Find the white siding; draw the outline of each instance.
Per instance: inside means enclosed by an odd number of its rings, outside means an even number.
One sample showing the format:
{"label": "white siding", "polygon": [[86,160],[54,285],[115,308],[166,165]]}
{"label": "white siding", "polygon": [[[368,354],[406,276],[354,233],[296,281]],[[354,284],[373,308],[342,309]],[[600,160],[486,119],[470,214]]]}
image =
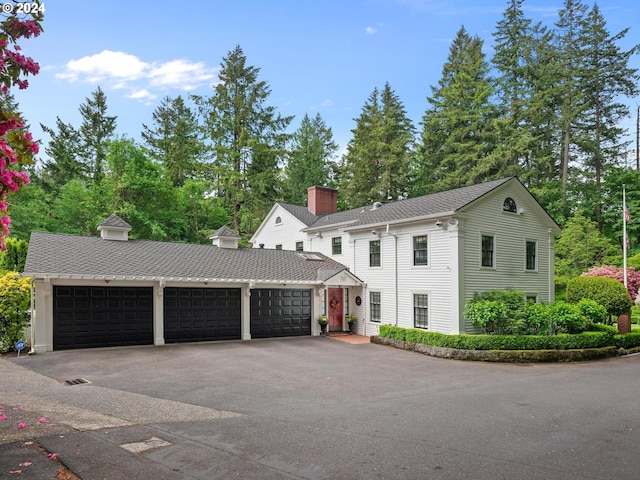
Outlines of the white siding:
{"label": "white siding", "polygon": [[[297,241],[304,241],[308,235],[300,231],[306,226],[289,212],[280,206],[276,206],[268,217],[264,220],[259,232],[253,238],[254,241],[253,248],[260,248],[260,244],[264,244],[264,248],[271,249],[275,249],[276,245],[282,245],[282,250],[295,250]],[[279,217],[280,223],[275,222]],[[304,248],[308,250],[306,242]]]}
{"label": "white siding", "polygon": [[[465,239],[464,258],[464,297],[466,301],[473,297],[474,292],[482,293],[491,290],[512,287],[531,295],[537,295],[539,303],[553,301],[553,284],[550,280],[553,272],[553,259],[551,255],[553,251],[552,234],[548,230],[548,220],[539,216],[539,207],[531,202],[527,194],[513,184],[505,188],[486,196],[465,215],[462,228]],[[494,235],[495,268],[481,267],[481,234]],[[537,268],[534,272],[525,270],[526,240],[537,242]],[[502,210],[503,203],[506,196],[514,199],[521,213],[509,213]],[[475,331],[473,325],[466,324],[467,331]]]}

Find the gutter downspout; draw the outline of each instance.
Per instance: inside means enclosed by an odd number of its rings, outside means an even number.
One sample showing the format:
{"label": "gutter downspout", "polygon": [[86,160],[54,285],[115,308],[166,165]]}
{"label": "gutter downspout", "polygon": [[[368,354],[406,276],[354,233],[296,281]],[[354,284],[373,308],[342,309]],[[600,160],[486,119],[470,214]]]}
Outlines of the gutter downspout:
{"label": "gutter downspout", "polygon": [[398,310],[399,312],[398,305],[399,301],[398,296],[398,250],[397,241],[398,243],[397,235],[390,233],[390,226],[388,223],[386,226],[386,234],[392,236],[394,239],[394,260],[395,266],[394,264],[395,300],[395,326],[398,326]]}

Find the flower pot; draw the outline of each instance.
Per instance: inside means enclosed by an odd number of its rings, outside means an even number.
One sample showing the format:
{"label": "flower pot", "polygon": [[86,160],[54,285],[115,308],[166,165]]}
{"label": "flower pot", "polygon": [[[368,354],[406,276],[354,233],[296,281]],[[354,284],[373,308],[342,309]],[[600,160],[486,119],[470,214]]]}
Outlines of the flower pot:
{"label": "flower pot", "polygon": [[326,335],[327,325],[328,324],[320,324],[321,334],[322,335]]}
{"label": "flower pot", "polygon": [[354,323],[356,322],[348,322],[349,329],[349,333],[352,334],[354,333],[353,327],[354,329]]}

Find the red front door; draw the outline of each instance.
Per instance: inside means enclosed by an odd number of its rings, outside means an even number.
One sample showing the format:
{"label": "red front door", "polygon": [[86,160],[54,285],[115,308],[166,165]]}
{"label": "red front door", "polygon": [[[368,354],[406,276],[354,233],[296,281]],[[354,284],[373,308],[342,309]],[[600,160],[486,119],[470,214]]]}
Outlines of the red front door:
{"label": "red front door", "polygon": [[328,291],[328,307],[329,327],[329,331],[341,331],[343,328],[343,308],[344,304],[343,299],[343,288],[330,288]]}

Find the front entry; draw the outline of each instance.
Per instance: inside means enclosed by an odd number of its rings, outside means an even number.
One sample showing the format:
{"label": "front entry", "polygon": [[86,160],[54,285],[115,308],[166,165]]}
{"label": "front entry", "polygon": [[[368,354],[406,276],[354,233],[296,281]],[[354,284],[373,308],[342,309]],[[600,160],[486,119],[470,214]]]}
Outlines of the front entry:
{"label": "front entry", "polygon": [[329,331],[343,331],[343,310],[344,303],[343,292],[343,288],[328,288],[328,303]]}

